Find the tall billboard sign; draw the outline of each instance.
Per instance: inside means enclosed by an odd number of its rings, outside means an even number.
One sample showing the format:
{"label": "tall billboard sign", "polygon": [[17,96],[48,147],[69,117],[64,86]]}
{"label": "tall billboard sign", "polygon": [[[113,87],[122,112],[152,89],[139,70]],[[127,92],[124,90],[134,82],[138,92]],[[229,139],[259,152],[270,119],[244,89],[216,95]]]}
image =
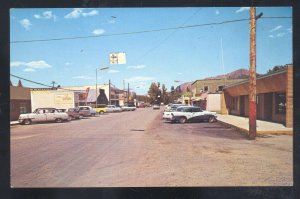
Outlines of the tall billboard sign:
{"label": "tall billboard sign", "polygon": [[110,64],[126,64],[126,54],[124,52],[121,52],[117,53],[110,53],[109,57],[110,61]]}

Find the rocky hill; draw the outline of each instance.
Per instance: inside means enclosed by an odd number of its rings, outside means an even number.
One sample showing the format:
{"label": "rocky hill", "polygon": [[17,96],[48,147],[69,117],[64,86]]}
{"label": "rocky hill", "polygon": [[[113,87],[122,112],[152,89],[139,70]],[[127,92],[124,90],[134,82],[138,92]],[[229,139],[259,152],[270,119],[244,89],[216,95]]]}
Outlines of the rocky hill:
{"label": "rocky hill", "polygon": [[249,70],[245,69],[239,69],[237,70],[236,70],[232,72],[228,73],[224,75],[220,75],[212,77],[204,78],[207,79],[223,79],[225,75],[228,79],[239,79],[248,78],[249,76]]}

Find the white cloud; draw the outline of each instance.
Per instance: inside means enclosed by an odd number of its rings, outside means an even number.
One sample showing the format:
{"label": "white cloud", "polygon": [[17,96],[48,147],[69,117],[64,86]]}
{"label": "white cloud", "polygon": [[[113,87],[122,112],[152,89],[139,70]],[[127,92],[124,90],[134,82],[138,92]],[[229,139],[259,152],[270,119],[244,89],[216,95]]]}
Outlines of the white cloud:
{"label": "white cloud", "polygon": [[76,9],[72,9],[74,10],[66,15],[65,14],[65,18],[69,19],[72,18],[79,18],[82,13],[82,9],[78,8],[74,8]]}
{"label": "white cloud", "polygon": [[47,11],[43,12],[40,16],[40,14],[34,14],[34,17],[37,19],[53,19],[55,22],[57,18],[56,15],[53,14],[52,11]]}
{"label": "white cloud", "polygon": [[10,63],[10,67],[15,67],[27,64],[25,62],[15,61]]}
{"label": "white cloud", "polygon": [[108,20],[107,22],[110,24],[113,24],[117,21],[113,20]]}
{"label": "white cloud", "polygon": [[282,27],[283,26],[279,25],[274,28],[269,31],[272,32],[273,32],[278,30],[282,28]]}
{"label": "white cloud", "polygon": [[65,65],[67,65],[67,66],[72,64],[70,62],[66,62]]}
{"label": "white cloud", "polygon": [[33,16],[37,19],[40,19],[42,17],[38,14],[36,14]]}
{"label": "white cloud", "polygon": [[86,79],[84,80],[93,79],[91,77],[87,76],[75,76],[72,78],[77,79]]}
{"label": "white cloud", "polygon": [[238,13],[249,10],[251,8],[249,7],[242,7],[237,10],[234,12]]}
{"label": "white cloud", "polygon": [[179,72],[178,71],[177,75],[183,75],[183,73]]}
{"label": "white cloud", "polygon": [[32,68],[26,68],[22,71],[29,72],[35,72],[36,70]]}
{"label": "white cloud", "polygon": [[282,37],[286,34],[282,32],[283,33],[279,33],[275,36],[280,37]]}
{"label": "white cloud", "polygon": [[151,81],[155,79],[154,77],[150,77],[140,76],[136,76],[128,79],[125,79],[126,82],[140,82]]}
{"label": "white cloud", "polygon": [[64,18],[71,19],[78,18],[82,16],[85,17],[98,15],[98,11],[94,10],[93,10],[89,12],[83,12],[84,9],[78,8],[74,8],[73,11],[64,16]]}
{"label": "white cloud", "polygon": [[25,66],[31,68],[40,69],[47,68],[51,68],[52,66],[47,63],[43,60],[40,60],[38,61],[25,62],[17,61],[11,62],[10,65],[11,67],[20,66]]}
{"label": "white cloud", "polygon": [[270,38],[282,37],[287,33],[281,32],[283,33],[279,33],[275,35],[269,35]]}
{"label": "white cloud", "polygon": [[109,70],[108,73],[119,73],[121,71],[115,70]]}
{"label": "white cloud", "polygon": [[94,10],[93,10],[90,12],[86,13],[82,12],[82,16],[86,17],[89,16],[93,16],[98,15],[98,11]]}
{"label": "white cloud", "polygon": [[106,31],[103,29],[95,29],[93,32],[94,35],[100,35],[104,33]]}
{"label": "white cloud", "polygon": [[138,65],[134,66],[129,66],[126,68],[131,69],[139,69],[146,68],[146,66],[144,65]]}
{"label": "white cloud", "polygon": [[33,61],[26,63],[26,66],[33,68],[49,68],[53,67],[51,66],[43,60],[39,60],[41,61]]}
{"label": "white cloud", "polygon": [[29,30],[31,25],[32,25],[30,21],[31,20],[29,20],[25,18],[26,19],[21,19],[23,20],[19,21],[22,26],[27,30]]}
{"label": "white cloud", "polygon": [[221,14],[220,13],[218,9],[215,11],[216,16],[217,15]]}

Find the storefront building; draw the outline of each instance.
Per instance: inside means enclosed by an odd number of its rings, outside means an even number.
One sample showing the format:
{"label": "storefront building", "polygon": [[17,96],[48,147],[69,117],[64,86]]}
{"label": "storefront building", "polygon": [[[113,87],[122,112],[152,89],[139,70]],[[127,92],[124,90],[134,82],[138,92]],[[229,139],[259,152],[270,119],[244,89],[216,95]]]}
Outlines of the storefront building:
{"label": "storefront building", "polygon": [[[256,81],[256,88],[257,96],[256,100],[257,114],[257,119],[262,120],[275,122],[284,124],[285,126],[289,128],[293,126],[293,66],[288,66],[287,68],[281,71],[259,77]],[[222,114],[228,114],[246,117],[248,117],[249,113],[248,102],[249,85],[249,81],[248,80],[228,86],[223,89],[222,102]]]}
{"label": "storefront building", "polygon": [[10,86],[10,120],[18,120],[20,114],[26,113],[30,113],[31,111],[31,105],[30,88],[15,86]]}
{"label": "storefront building", "polygon": [[212,111],[221,112],[221,93],[223,92],[223,88],[227,85],[233,84],[239,82],[246,80],[244,79],[237,79],[225,78],[221,79],[217,78],[212,78],[214,79],[209,79],[197,80],[192,83],[192,88],[193,96],[189,99],[191,99],[191,104],[195,106],[201,107],[202,109]]}

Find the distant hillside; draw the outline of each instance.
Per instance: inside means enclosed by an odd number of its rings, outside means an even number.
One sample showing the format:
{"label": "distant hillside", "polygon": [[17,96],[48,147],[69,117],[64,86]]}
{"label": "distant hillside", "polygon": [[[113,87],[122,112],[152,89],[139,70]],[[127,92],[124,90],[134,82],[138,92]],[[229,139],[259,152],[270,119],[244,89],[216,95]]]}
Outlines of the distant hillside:
{"label": "distant hillside", "polygon": [[[225,74],[225,76],[229,79],[239,79],[248,78],[249,76],[249,70],[245,69],[239,69],[237,70],[236,70],[227,74]],[[219,76],[209,77],[204,79],[223,79],[224,77],[224,75],[217,75]]]}

